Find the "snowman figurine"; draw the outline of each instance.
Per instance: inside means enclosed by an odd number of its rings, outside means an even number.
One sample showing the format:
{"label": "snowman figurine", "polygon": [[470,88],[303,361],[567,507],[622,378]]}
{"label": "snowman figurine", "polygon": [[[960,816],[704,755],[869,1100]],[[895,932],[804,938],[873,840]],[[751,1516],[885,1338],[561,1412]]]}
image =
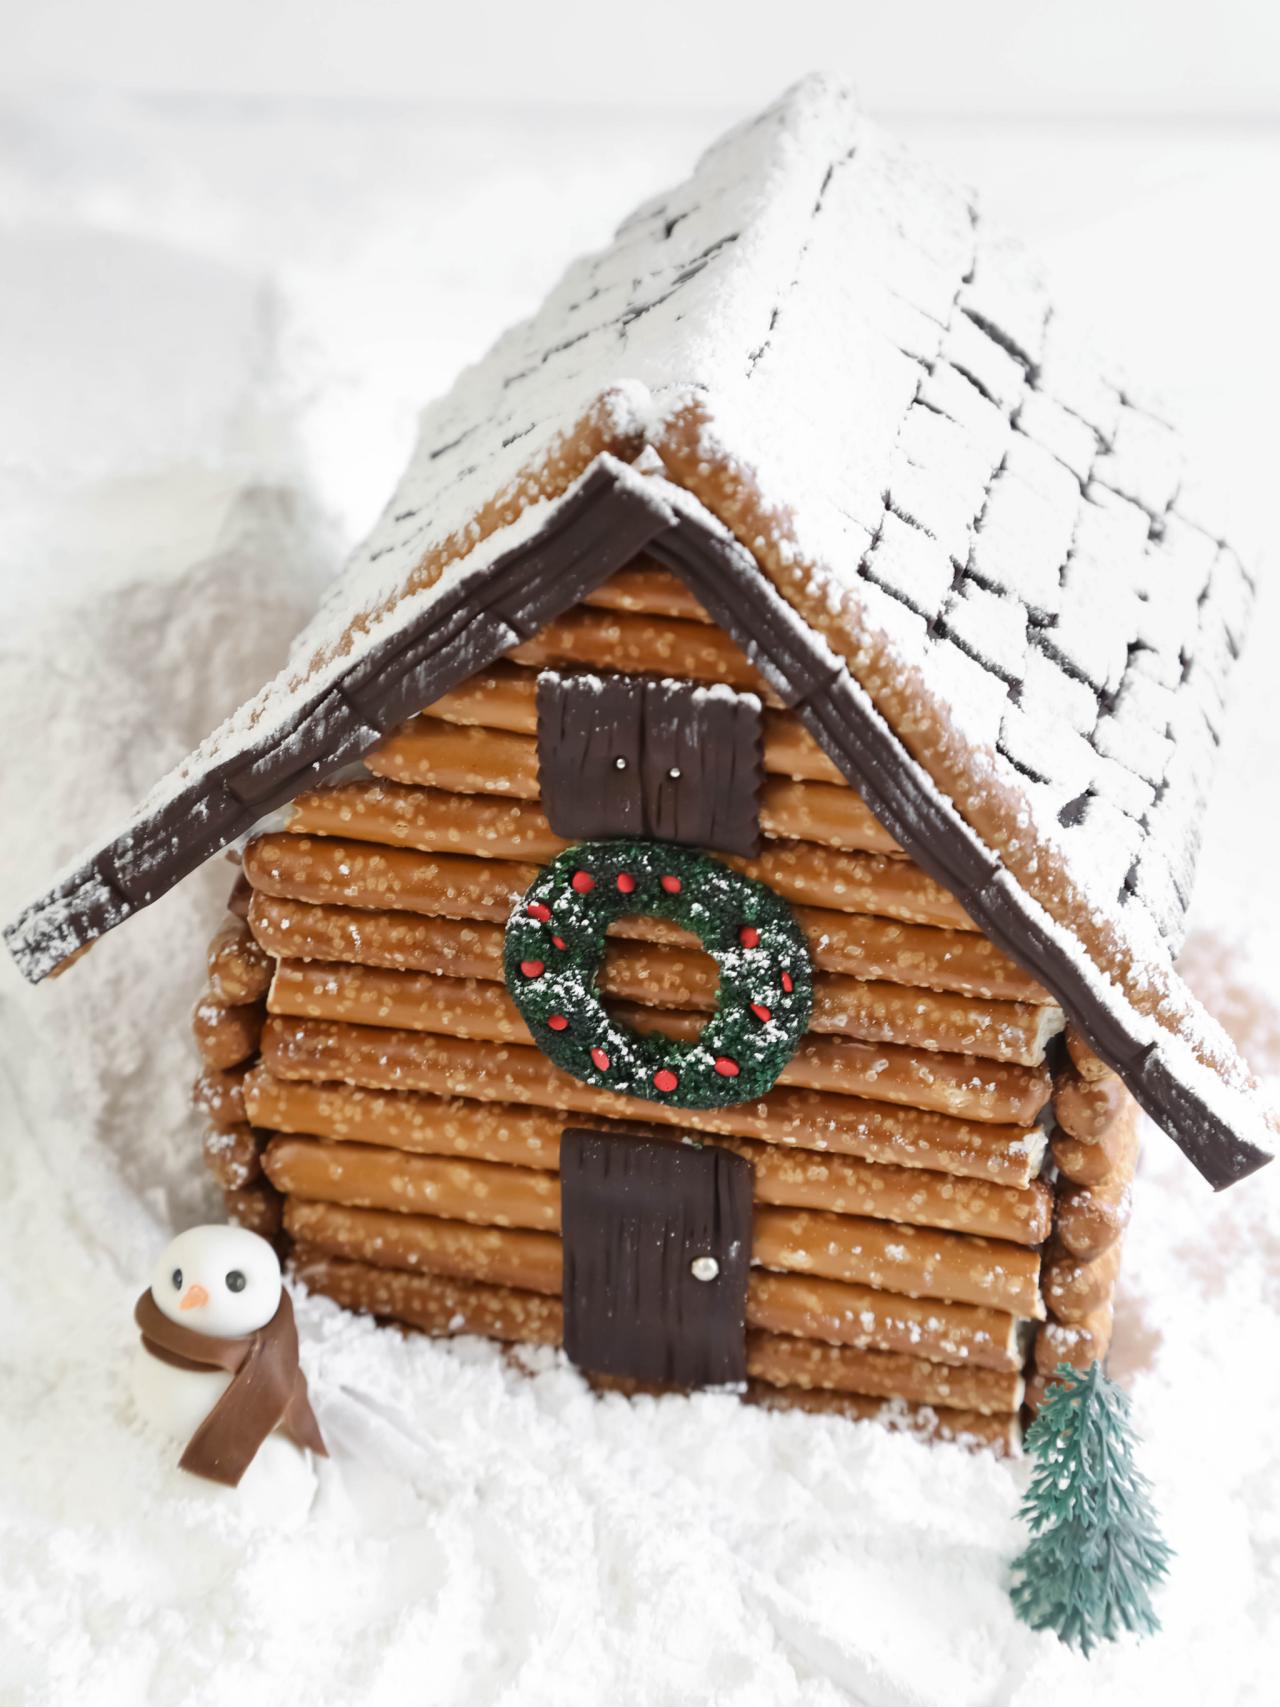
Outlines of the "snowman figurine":
{"label": "snowman figurine", "polygon": [[153,1268],[150,1287],[138,1300],[134,1315],[142,1334],[132,1380],[135,1403],[144,1419],[184,1446],[179,1467],[213,1482],[236,1488],[252,1463],[259,1483],[265,1471],[295,1477],[301,1469],[311,1481],[302,1453],[327,1455],[299,1363],[296,1327],[275,1251],[265,1239],[245,1229],[222,1224],[192,1227],[172,1240]]}

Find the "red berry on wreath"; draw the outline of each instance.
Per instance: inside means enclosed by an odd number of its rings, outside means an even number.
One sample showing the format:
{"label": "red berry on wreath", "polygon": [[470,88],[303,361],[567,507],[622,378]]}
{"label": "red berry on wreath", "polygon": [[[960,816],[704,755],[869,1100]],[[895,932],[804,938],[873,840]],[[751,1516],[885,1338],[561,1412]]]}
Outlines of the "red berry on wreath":
{"label": "red berry on wreath", "polygon": [[771,1021],[772,1017],[771,1010],[763,1004],[754,1001],[750,1006],[752,1012],[761,1023],[767,1023]]}
{"label": "red berry on wreath", "polygon": [[682,887],[681,879],[673,875],[663,875],[660,880],[662,889],[669,894],[680,894]]}
{"label": "red berry on wreath", "polygon": [[728,1056],[719,1056],[714,1063],[714,1068],[717,1074],[723,1077],[737,1077],[740,1072],[739,1064]]}
{"label": "red berry on wreath", "polygon": [[567,1029],[569,1023],[567,1018],[562,1014],[557,1013],[549,1016],[547,1023],[550,1029],[557,1032],[562,1032]]}
{"label": "red berry on wreath", "polygon": [[759,946],[759,932],[755,927],[744,925],[739,931],[739,940],[743,946],[750,949]]}
{"label": "red berry on wreath", "polygon": [[571,879],[571,886],[578,894],[587,894],[595,888],[595,880],[587,871],[579,869],[573,875]]}
{"label": "red berry on wreath", "polygon": [[616,880],[617,889],[622,893],[627,894],[633,893],[636,887],[636,880],[631,874],[624,872],[619,874]]}
{"label": "red berry on wreath", "polygon": [[541,976],[545,969],[543,962],[538,960],[526,960],[520,962],[520,971],[526,978],[535,979]]}
{"label": "red berry on wreath", "polygon": [[602,1072],[608,1070],[610,1063],[607,1053],[601,1048],[597,1046],[592,1048],[590,1052],[591,1059],[596,1068]]}
{"label": "red berry on wreath", "polygon": [[553,935],[552,940],[553,946],[558,950],[563,950],[567,947],[564,939],[558,935]]}
{"label": "red berry on wreath", "polygon": [[791,974],[784,970],[781,975],[781,986],[784,992],[791,993],[794,989],[794,984]]}
{"label": "red berry on wreath", "polygon": [[679,1081],[677,1075],[669,1069],[663,1067],[653,1074],[653,1082],[656,1088],[665,1093],[669,1093],[677,1088]]}
{"label": "red berry on wreath", "polygon": [[540,922],[548,922],[551,917],[551,909],[541,902],[532,902],[526,908],[527,915]]}

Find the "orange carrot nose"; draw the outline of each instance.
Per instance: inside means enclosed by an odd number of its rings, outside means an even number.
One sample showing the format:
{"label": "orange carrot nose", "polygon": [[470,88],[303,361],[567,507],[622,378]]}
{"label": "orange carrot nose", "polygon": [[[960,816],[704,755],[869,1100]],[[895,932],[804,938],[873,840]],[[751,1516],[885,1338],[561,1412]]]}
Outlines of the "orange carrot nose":
{"label": "orange carrot nose", "polygon": [[206,1305],[209,1301],[209,1294],[203,1286],[197,1283],[192,1283],[186,1290],[180,1299],[179,1306],[180,1310],[185,1311],[192,1308]]}

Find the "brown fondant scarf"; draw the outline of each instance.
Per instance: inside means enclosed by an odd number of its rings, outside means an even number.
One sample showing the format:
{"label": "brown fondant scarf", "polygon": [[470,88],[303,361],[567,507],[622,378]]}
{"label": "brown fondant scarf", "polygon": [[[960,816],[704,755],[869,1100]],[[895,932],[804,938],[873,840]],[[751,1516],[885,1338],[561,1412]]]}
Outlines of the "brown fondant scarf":
{"label": "brown fondant scarf", "polygon": [[160,1311],[149,1288],[139,1299],[134,1312],[146,1351],[163,1361],[186,1370],[223,1369],[234,1378],[187,1444],[179,1464],[186,1471],[229,1486],[236,1486],[267,1436],[278,1426],[301,1448],[328,1456],[308,1397],[305,1377],[300,1367],[297,1333],[290,1297],[283,1291],[276,1314],[264,1328],[242,1339],[207,1336],[172,1321]]}

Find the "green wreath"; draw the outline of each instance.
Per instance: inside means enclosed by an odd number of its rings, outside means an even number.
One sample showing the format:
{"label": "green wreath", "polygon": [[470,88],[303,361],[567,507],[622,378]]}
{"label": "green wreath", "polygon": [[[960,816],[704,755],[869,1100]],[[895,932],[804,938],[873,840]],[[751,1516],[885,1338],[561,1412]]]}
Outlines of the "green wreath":
{"label": "green wreath", "polygon": [[[765,886],[692,849],[662,842],[602,841],[571,846],[544,869],[517,904],[505,930],[504,969],[507,985],[537,1044],[554,1063],[581,1081],[623,1094],[690,1108],[710,1108],[754,1100],[771,1088],[808,1027],[812,1006],[812,972],[806,941],[790,907]],[[649,915],[668,920],[693,933],[720,969],[717,1007],[695,1041],[639,1034],[615,1020],[605,1008],[596,985],[610,923],[626,915]]]}

